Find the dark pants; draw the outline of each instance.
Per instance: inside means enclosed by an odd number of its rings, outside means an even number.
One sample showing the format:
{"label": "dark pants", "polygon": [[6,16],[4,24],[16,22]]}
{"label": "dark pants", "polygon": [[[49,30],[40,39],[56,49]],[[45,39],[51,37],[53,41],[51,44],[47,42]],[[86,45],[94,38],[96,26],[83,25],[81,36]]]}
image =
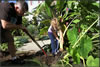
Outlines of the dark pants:
{"label": "dark pants", "polygon": [[51,41],[51,46],[52,52],[53,54],[58,51],[59,45],[58,41],[53,34],[53,33],[48,32],[49,37]]}

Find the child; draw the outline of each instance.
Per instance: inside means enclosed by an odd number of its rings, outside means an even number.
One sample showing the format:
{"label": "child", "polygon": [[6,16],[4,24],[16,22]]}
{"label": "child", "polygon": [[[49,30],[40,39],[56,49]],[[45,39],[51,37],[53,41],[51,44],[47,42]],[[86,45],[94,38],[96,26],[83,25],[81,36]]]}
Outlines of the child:
{"label": "child", "polygon": [[[63,37],[62,32],[60,28],[59,23],[57,19],[58,18],[54,18],[51,20],[51,24],[48,30],[48,34],[51,41],[52,54],[55,56],[59,51],[58,48],[59,50],[59,45],[58,41],[62,41],[63,43]],[[60,38],[59,40],[58,33],[60,34]]]}

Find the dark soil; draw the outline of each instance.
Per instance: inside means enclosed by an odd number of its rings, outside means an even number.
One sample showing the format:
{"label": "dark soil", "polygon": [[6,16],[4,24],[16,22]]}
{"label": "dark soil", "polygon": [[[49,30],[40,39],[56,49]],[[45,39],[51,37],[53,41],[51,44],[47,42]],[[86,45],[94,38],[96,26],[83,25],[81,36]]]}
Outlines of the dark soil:
{"label": "dark soil", "polygon": [[[36,53],[34,51],[24,52],[17,53],[17,56],[20,58],[25,60],[25,64],[22,65],[18,64],[12,64],[10,60],[11,60],[11,56],[10,56],[9,52],[5,51],[0,51],[0,65],[1,67],[6,66],[11,66],[9,67],[14,66],[12,67],[17,66],[27,66],[25,67],[29,66],[33,66],[42,67],[40,66],[44,67],[45,64],[46,67],[50,67],[52,64],[56,64],[58,60],[59,61],[63,56],[60,56],[63,54],[60,53],[56,56],[55,57],[51,55],[50,51],[49,53],[47,53],[48,56],[47,57],[40,51]],[[36,59],[35,60],[35,61],[32,60]],[[66,53],[66,52],[65,51],[65,53]],[[36,60],[37,60],[37,61],[36,62]]]}

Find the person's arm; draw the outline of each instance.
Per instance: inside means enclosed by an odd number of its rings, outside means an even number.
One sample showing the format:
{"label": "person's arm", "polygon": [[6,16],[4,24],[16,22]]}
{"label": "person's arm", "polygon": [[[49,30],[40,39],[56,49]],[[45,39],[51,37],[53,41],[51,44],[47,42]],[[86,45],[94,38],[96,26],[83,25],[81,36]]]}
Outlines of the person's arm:
{"label": "person's arm", "polygon": [[26,28],[21,25],[12,24],[12,23],[6,21],[1,19],[1,22],[3,29],[23,29]]}
{"label": "person's arm", "polygon": [[54,30],[52,30],[52,32],[56,39],[59,40],[58,36]]}

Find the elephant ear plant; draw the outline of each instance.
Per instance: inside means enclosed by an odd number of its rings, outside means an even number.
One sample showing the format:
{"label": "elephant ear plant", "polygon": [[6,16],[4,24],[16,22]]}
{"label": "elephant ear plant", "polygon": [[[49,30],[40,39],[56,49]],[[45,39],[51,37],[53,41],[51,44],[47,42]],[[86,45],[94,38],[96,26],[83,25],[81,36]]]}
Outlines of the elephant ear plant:
{"label": "elephant ear plant", "polygon": [[[77,15],[79,14],[80,15],[75,18],[74,17],[70,24],[66,27],[64,34],[65,36],[67,31],[67,35],[70,45],[68,49],[68,52],[70,52],[66,54],[63,61],[65,62],[65,59],[69,59],[66,57],[71,56],[72,56],[73,59],[75,64],[80,64],[80,59],[84,60],[83,61],[84,67],[86,66],[85,61],[86,63],[85,59],[87,59],[87,66],[89,65],[88,62],[91,60],[86,58],[88,58],[90,53],[94,47],[92,46],[94,46],[94,40],[96,39],[97,41],[99,31],[97,26],[96,26],[98,22],[99,18],[98,17],[98,12],[94,13],[90,13],[92,12],[88,10],[86,6],[84,6],[83,2],[77,2],[79,3],[78,8],[77,12],[78,11],[79,11]],[[95,8],[90,8],[93,9],[95,12]],[[73,27],[69,29],[68,29],[69,27]],[[97,43],[95,43],[96,44],[98,44],[98,40]],[[90,4],[90,5],[94,6],[91,4]],[[92,35],[95,34],[95,36]],[[81,10],[78,9],[80,8]],[[86,13],[81,13],[84,12]],[[94,64],[94,59],[93,62]],[[77,27],[78,25],[79,27]],[[98,61],[97,59],[96,61]],[[80,31],[79,29],[80,28]],[[97,65],[98,67],[98,64]]]}
{"label": "elephant ear plant", "polygon": [[[70,63],[70,58],[68,57],[72,57],[73,63],[74,64],[79,64],[81,63],[85,66],[83,67],[89,66],[89,63],[92,62],[91,65],[95,66],[94,61],[98,62],[98,57],[100,57],[96,54],[100,51],[98,51],[99,47],[98,49],[99,39],[98,40],[99,36],[99,29],[97,25],[99,21],[98,22],[99,18],[99,11],[98,13],[99,9],[99,3],[97,1],[91,0],[77,0],[79,1],[73,0],[75,1],[69,0],[55,0],[57,1],[49,0],[50,1],[45,0],[44,2],[37,7],[35,12],[34,13],[36,18],[40,18],[41,19],[40,24],[42,24],[42,22],[46,22],[43,25],[45,26],[43,27],[40,26],[41,28],[40,34],[41,32],[43,33],[42,29],[43,30],[46,30],[43,32],[46,32],[49,26],[50,22],[50,21],[53,17],[57,17],[58,19],[63,32],[63,37],[65,40],[64,44],[64,48],[65,48],[67,52],[63,59],[61,61],[62,64],[66,65],[68,64],[72,66]],[[69,47],[65,47],[67,46],[69,45]],[[82,62],[80,61],[81,59],[82,61]]]}

